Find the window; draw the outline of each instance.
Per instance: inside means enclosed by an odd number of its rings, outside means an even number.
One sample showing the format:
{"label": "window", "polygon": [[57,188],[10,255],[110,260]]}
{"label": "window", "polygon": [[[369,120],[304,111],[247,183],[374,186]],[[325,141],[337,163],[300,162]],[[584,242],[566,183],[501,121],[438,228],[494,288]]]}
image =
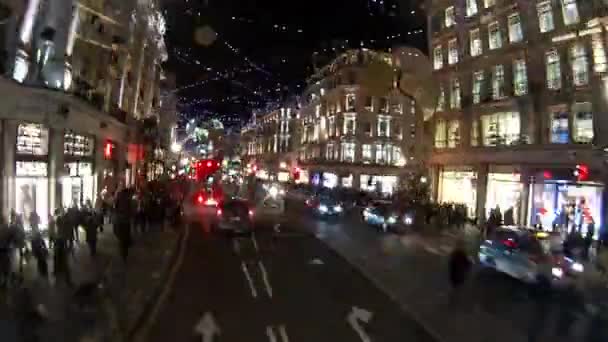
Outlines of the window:
{"label": "window", "polygon": [[554,30],[554,25],[553,14],[550,0],[538,4],[537,7],[540,31],[541,33],[545,33]]}
{"label": "window", "polygon": [[569,115],[568,111],[564,108],[560,110],[558,109],[553,110],[550,114],[550,123],[551,127],[550,136],[550,142],[557,144],[565,144],[569,143]]}
{"label": "window", "polygon": [[335,136],[336,132],[336,121],[334,116],[329,116],[328,119],[328,135],[331,137]]}
{"label": "window", "polygon": [[518,112],[499,112],[499,113],[481,116],[482,128],[482,137],[484,146],[511,145],[520,142],[520,117]]}
{"label": "window", "polygon": [[445,25],[447,28],[451,27],[455,25],[455,10],[454,6],[449,6],[451,7],[446,8],[445,13]]}
{"label": "window", "polygon": [[326,145],[326,154],[325,158],[328,160],[330,160],[334,159],[334,144],[332,143],[330,143]]}
{"label": "window", "polygon": [[392,129],[393,131],[392,136],[396,137],[398,140],[402,140],[402,131],[400,126],[398,122],[392,125]]}
{"label": "window", "polygon": [[342,145],[342,161],[345,162],[353,163],[355,159],[355,152],[356,144],[351,142],[343,142]]}
{"label": "window", "polygon": [[443,59],[442,46],[437,46],[434,48],[433,57],[434,69],[437,70],[442,68],[443,66]]}
{"label": "window", "polygon": [[402,114],[403,114],[403,104],[399,102],[400,101],[396,99],[396,100],[391,101],[391,111],[395,113]]}
{"label": "window", "polygon": [[512,43],[519,42],[523,40],[523,33],[521,21],[520,17],[518,13],[516,13],[509,16],[508,19],[509,41]]}
{"label": "window", "polygon": [[519,59],[514,61],[513,66],[513,71],[514,93],[517,97],[518,96],[524,95],[528,93],[528,84],[526,63],[525,59]]}
{"label": "window", "polygon": [[504,65],[497,65],[493,68],[492,81],[492,98],[496,100],[501,99],[505,97],[505,92],[504,87],[505,83],[504,76]]}
{"label": "window", "polygon": [[378,116],[377,132],[379,137],[389,137],[390,135],[390,117],[380,116]]}
{"label": "window", "polygon": [[356,97],[355,99],[355,94],[347,94],[346,97],[345,106],[345,110],[348,111],[353,111],[355,108],[355,103]]}
{"label": "window", "polygon": [[466,3],[466,13],[467,17],[470,17],[476,15],[478,12],[477,0],[467,0]]}
{"label": "window", "polygon": [[440,86],[440,87],[437,106],[436,110],[439,111],[443,111],[445,108],[445,90],[443,86]]}
{"label": "window", "polygon": [[365,108],[370,111],[373,111],[373,98],[370,96],[366,96],[365,99]]}
{"label": "window", "polygon": [[368,163],[372,161],[373,159],[372,145],[370,144],[363,144],[362,147],[362,159],[364,163]]}
{"label": "window", "polygon": [[572,65],[573,80],[575,86],[583,86],[589,84],[589,68],[587,54],[585,47],[582,43],[575,43],[570,50]]}
{"label": "window", "polygon": [[378,99],[379,105],[379,112],[382,113],[388,113],[389,111],[389,102],[387,98],[386,97],[382,97]]}
{"label": "window", "polygon": [[354,135],[356,131],[356,116],[353,114],[345,114],[344,117],[343,134],[346,135]]}
{"label": "window", "polygon": [[372,126],[371,122],[366,122],[364,125],[364,134],[369,137],[373,137]]}
{"label": "window", "polygon": [[478,146],[479,138],[479,120],[475,118],[472,122],[470,136],[470,145],[473,146]]}
{"label": "window", "polygon": [[460,83],[458,78],[453,78],[451,82],[451,88],[450,105],[451,109],[460,109],[461,107],[461,92]]}
{"label": "window", "polygon": [[460,128],[459,121],[457,120],[450,120],[447,124],[447,129],[448,145],[446,145],[450,148],[454,148],[460,145]]}
{"label": "window", "polygon": [[591,103],[587,102],[581,103],[575,103],[572,107],[572,111],[574,115],[573,120],[573,141],[577,143],[592,143],[594,137],[593,126],[593,114],[592,107]]}
{"label": "window", "polygon": [[488,25],[489,41],[489,49],[492,50],[497,49],[502,47],[502,38],[498,21],[494,21],[496,22],[491,23]]}
{"label": "window", "polygon": [[483,50],[482,46],[482,42],[480,34],[480,30],[477,28],[478,29],[471,30],[470,33],[470,55],[474,57],[482,54]]}
{"label": "window", "polygon": [[482,92],[484,80],[484,72],[482,71],[478,71],[474,73],[473,78],[473,103],[476,104],[480,103],[481,101]]}
{"label": "window", "polygon": [[23,154],[43,156],[47,155],[48,153],[49,133],[48,128],[40,124],[30,123],[23,123],[18,125],[17,135],[16,150],[17,154]]}
{"label": "window", "polygon": [[599,34],[592,34],[592,46],[594,67],[594,71],[598,73],[602,73],[608,71],[608,61],[603,41],[603,37]]}
{"label": "window", "polygon": [[442,119],[438,119],[436,122],[435,126],[434,147],[437,148],[445,148],[447,145],[447,123],[446,121]]}
{"label": "window", "polygon": [[392,155],[392,145],[390,144],[376,144],[376,158],[375,162],[378,164],[389,164],[391,163]]}
{"label": "window", "polygon": [[455,39],[451,39],[448,43],[448,62],[450,65],[455,64],[457,63],[459,58],[458,55],[458,48],[457,39],[453,38]]}
{"label": "window", "polygon": [[576,0],[562,0],[562,11],[565,25],[568,25],[575,24],[579,22],[579,17]]}
{"label": "window", "polygon": [[495,0],[484,0],[484,6],[485,8],[489,8],[495,5]]}
{"label": "window", "polygon": [[89,157],[93,156],[94,150],[94,138],[89,136],[82,135],[76,134],[71,131],[66,131],[64,134],[64,155],[75,156],[82,156]]}
{"label": "window", "polygon": [[556,90],[561,88],[561,72],[560,59],[559,55],[557,51],[553,49],[547,52],[545,56],[546,63],[546,67],[547,87],[550,89]]}

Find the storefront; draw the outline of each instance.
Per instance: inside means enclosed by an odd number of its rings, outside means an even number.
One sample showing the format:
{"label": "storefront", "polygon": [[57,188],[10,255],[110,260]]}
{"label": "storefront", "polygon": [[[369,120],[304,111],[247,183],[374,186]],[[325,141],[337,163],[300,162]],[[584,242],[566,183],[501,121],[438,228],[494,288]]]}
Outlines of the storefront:
{"label": "storefront", "polygon": [[445,170],[440,172],[438,183],[438,201],[441,203],[450,203],[463,204],[467,206],[468,215],[473,218],[476,214],[477,184],[477,173],[472,171],[464,170]]}
{"label": "storefront", "polygon": [[322,174],[323,180],[322,186],[327,188],[332,189],[338,186],[338,177],[337,175],[333,173],[326,172]]}
{"label": "storefront", "polygon": [[81,206],[85,204],[87,200],[95,201],[95,184],[93,170],[94,151],[95,141],[93,137],[85,135],[77,134],[68,130],[64,135],[64,174],[61,180],[62,196],[62,206],[69,207],[74,204]]}
{"label": "storefront", "polygon": [[387,196],[393,195],[398,189],[398,177],[396,176],[384,175],[386,176],[372,175],[360,175],[360,184],[361,190],[371,192],[377,192]]}
{"label": "storefront", "polygon": [[491,210],[498,208],[502,214],[505,224],[516,224],[520,222],[521,210],[521,199],[523,186],[521,182],[521,177],[519,173],[488,173],[487,196],[485,207],[486,209],[486,217],[489,217]]}
{"label": "storefront", "polygon": [[42,228],[46,227],[48,222],[49,206],[48,173],[48,153],[49,133],[48,128],[41,124],[29,123],[23,123],[18,125],[17,132],[15,171],[15,211],[19,214],[23,216],[25,228],[29,230],[31,227],[29,218],[32,212],[36,212],[40,218]]}

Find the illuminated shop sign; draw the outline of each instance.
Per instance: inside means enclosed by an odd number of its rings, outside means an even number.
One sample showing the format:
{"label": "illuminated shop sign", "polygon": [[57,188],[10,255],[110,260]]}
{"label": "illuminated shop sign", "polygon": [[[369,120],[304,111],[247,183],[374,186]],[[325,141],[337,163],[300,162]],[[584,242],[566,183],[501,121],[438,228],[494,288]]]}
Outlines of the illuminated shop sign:
{"label": "illuminated shop sign", "polygon": [[16,176],[21,177],[46,177],[48,173],[48,165],[46,162],[32,161],[16,161]]}
{"label": "illuminated shop sign", "polygon": [[88,162],[71,162],[69,163],[65,163],[64,166],[65,169],[67,174],[72,177],[83,176],[88,176],[92,175],[92,163]]}
{"label": "illuminated shop sign", "polygon": [[46,156],[48,153],[48,129],[41,124],[29,123],[23,123],[18,126],[16,150],[18,154],[22,154],[42,156]]}
{"label": "illuminated shop sign", "polygon": [[84,135],[77,134],[68,130],[64,135],[64,154],[69,156],[86,157],[92,157],[94,150],[94,138]]}

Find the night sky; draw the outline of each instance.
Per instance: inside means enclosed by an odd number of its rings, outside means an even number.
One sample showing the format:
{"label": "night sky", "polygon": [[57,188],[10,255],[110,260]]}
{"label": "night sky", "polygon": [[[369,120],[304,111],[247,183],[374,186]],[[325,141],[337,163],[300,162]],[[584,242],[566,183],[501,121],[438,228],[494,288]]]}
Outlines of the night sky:
{"label": "night sky", "polygon": [[[229,126],[242,124],[256,111],[263,111],[301,92],[305,85],[305,79],[314,72],[313,64],[320,66],[329,61],[344,49],[360,47],[374,48],[386,50],[392,46],[402,44],[412,45],[426,51],[425,17],[419,5],[419,0],[182,0],[165,0],[167,27],[166,38],[170,57],[165,68],[177,75],[179,103],[179,112],[186,118],[218,118]],[[217,38],[213,41],[211,35],[200,32],[217,32]]]}

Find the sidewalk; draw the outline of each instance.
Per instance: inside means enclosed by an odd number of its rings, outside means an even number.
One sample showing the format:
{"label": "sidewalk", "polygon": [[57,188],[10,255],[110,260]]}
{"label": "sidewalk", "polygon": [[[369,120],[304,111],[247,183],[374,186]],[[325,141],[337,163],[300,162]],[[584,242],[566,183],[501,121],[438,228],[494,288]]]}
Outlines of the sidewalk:
{"label": "sidewalk", "polygon": [[[106,225],[98,240],[98,256],[94,259],[90,257],[87,245],[83,242],[79,243],[70,261],[73,281],[76,286],[106,277],[106,288],[100,294],[97,307],[85,311],[73,309],[73,289],[68,289],[60,282],[56,284],[52,275],[49,282],[38,278],[35,259],[31,257],[23,269],[24,286],[30,289],[35,302],[44,305],[48,312],[48,318],[39,328],[40,341],[117,341],[133,327],[156,292],[170,263],[178,241],[179,233],[174,231],[154,232],[134,236],[134,243],[126,267],[119,256],[118,245],[111,225]],[[6,312],[0,319],[0,329],[14,327],[14,316],[7,312],[7,308],[0,302],[0,312]],[[12,341],[9,336],[13,333],[0,330],[2,341]],[[52,260],[49,260],[49,271],[53,270]]]}

